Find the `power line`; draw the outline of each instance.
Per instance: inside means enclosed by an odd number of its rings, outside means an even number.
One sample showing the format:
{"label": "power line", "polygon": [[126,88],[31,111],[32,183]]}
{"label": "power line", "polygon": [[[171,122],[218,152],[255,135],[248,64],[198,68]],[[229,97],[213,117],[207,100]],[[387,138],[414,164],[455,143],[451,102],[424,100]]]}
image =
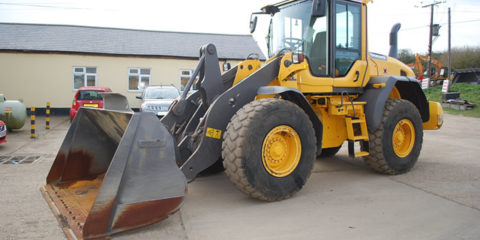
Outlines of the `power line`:
{"label": "power line", "polygon": [[20,3],[6,3],[0,2],[0,5],[15,6],[28,7],[45,8],[64,9],[85,10],[96,10],[98,9],[89,8],[71,7],[60,6],[44,5],[38,4]]}
{"label": "power line", "polygon": [[[429,25],[426,25],[422,26],[417,26],[408,28],[400,29],[400,31],[406,31],[418,29],[425,28],[429,27]],[[476,22],[480,21],[480,19],[474,19],[470,20],[466,20],[462,21],[450,22],[453,24],[458,24],[465,23]],[[444,23],[440,23],[440,25],[445,25],[449,23],[445,22]]]}
{"label": "power line", "polygon": [[400,31],[406,31],[418,29],[429,27],[429,25],[425,25],[423,26],[419,26],[407,28],[400,29]]}
{"label": "power line", "polygon": [[480,19],[475,19],[473,20],[467,20],[463,21],[451,22],[454,23],[464,23],[475,22],[480,21]]}

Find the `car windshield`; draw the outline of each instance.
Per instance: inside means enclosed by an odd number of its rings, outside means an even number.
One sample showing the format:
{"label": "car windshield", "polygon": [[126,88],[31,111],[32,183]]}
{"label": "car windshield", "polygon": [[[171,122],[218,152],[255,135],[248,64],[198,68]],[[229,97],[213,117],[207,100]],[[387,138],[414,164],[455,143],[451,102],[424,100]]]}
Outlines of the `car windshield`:
{"label": "car windshield", "polygon": [[87,90],[83,90],[85,91],[80,91],[77,100],[102,100],[102,98],[99,94],[100,92],[104,92],[103,91]]}
{"label": "car windshield", "polygon": [[180,95],[179,94],[178,90],[172,87],[173,88],[148,88],[145,90],[145,94],[144,98],[147,99],[174,99],[178,97]]}

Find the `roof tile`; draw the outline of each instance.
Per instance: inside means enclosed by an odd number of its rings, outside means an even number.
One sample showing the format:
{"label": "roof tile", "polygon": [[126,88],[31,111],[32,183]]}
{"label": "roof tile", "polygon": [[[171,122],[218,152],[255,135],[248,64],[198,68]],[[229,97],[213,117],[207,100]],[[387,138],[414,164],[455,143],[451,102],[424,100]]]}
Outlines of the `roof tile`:
{"label": "roof tile", "polygon": [[217,47],[218,57],[222,59],[244,59],[251,53],[256,53],[265,59],[259,47],[251,35],[236,35],[157,31],[126,29],[60,25],[27,24],[9,23],[0,23],[0,50],[27,51],[66,52],[74,52],[92,54],[130,55],[145,56],[164,56],[194,58],[199,57],[199,50],[202,45],[213,43]]}

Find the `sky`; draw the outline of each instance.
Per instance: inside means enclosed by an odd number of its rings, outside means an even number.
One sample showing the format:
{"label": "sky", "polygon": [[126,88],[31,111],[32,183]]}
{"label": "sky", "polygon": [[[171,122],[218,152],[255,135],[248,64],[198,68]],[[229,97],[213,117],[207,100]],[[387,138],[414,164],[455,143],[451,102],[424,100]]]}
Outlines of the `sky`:
{"label": "sky", "polygon": [[[114,0],[0,0],[0,22],[75,25],[167,31],[219,33],[226,34],[249,34],[249,20],[251,12],[259,11],[262,6],[280,1],[278,0],[244,0],[240,1],[218,0],[180,0],[170,1],[138,0],[132,1]],[[368,6],[369,51],[388,55],[389,47],[389,31],[395,23],[401,23],[402,27],[399,33],[399,49],[408,49],[415,53],[425,54],[428,50],[428,39],[430,19],[430,7],[422,8],[435,0],[374,0]],[[447,8],[451,7],[452,17],[452,47],[480,47],[480,33],[478,25],[480,25],[480,0],[441,0],[446,3],[438,4],[434,9],[434,23],[441,24],[440,35],[434,40],[433,51],[445,51],[448,46],[448,21]],[[260,19],[256,31],[253,35],[261,48],[265,49],[265,38],[267,30],[268,18]]]}

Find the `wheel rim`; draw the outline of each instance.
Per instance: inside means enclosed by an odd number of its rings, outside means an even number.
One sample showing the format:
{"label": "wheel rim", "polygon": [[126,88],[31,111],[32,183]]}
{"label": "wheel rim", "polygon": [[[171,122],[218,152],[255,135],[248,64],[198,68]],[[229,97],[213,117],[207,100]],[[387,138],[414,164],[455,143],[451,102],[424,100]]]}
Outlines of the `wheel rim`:
{"label": "wheel rim", "polygon": [[300,161],[301,151],[301,143],[298,133],[292,128],[286,125],[282,125],[272,129],[265,138],[262,147],[262,161],[265,168],[272,176],[279,177],[285,177],[294,171]]}
{"label": "wheel rim", "polygon": [[401,119],[397,124],[393,132],[392,141],[393,145],[393,149],[396,155],[400,157],[405,157],[409,155],[413,148],[415,140],[415,131],[413,123],[407,119]]}

